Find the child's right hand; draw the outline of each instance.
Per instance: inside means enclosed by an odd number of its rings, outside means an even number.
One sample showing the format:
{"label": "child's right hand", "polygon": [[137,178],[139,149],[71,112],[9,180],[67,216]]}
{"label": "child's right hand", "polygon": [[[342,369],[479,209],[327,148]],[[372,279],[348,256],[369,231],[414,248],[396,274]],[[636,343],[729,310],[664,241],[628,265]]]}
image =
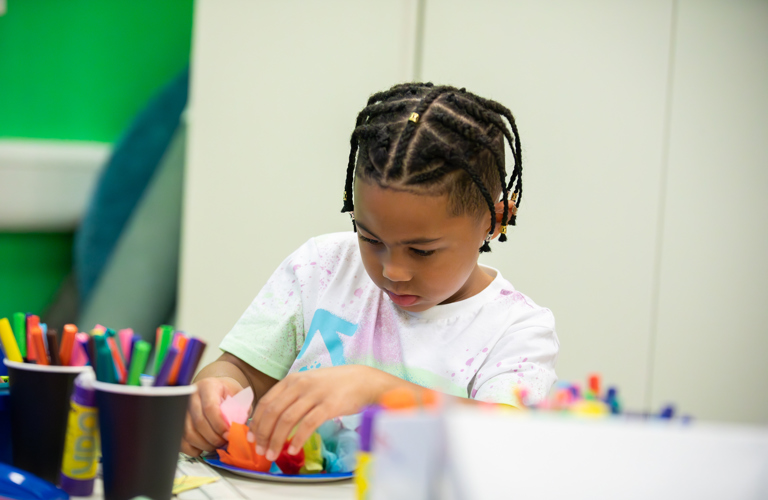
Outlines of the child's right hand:
{"label": "child's right hand", "polygon": [[184,434],[182,440],[181,451],[190,456],[198,456],[204,451],[212,451],[223,446],[227,441],[225,436],[229,429],[229,425],[224,419],[220,409],[221,404],[227,396],[233,396],[243,389],[238,381],[230,377],[211,377],[202,379],[195,383],[198,390],[191,395],[187,414],[186,414]]}

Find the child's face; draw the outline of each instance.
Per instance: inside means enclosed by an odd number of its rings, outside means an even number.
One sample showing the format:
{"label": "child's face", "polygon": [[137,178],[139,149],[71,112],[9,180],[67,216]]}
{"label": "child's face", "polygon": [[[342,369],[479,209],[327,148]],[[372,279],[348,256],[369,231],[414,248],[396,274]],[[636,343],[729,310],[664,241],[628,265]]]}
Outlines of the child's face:
{"label": "child's face", "polygon": [[436,196],[422,195],[382,188],[374,183],[355,180],[355,214],[362,260],[367,272],[376,285],[386,292],[400,308],[413,312],[421,312],[438,304],[454,302],[473,296],[490,283],[491,277],[482,271],[477,264],[479,249],[490,227],[487,219],[482,221],[473,215],[452,216],[448,213],[448,195]]}

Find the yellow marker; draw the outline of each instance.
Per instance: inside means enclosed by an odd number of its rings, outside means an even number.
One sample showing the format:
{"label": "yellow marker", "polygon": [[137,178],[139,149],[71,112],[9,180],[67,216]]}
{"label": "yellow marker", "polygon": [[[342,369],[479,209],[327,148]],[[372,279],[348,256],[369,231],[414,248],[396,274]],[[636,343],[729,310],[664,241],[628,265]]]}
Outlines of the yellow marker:
{"label": "yellow marker", "polygon": [[0,321],[0,340],[2,344],[8,360],[18,362],[24,362],[9,322],[7,318],[2,318]]}

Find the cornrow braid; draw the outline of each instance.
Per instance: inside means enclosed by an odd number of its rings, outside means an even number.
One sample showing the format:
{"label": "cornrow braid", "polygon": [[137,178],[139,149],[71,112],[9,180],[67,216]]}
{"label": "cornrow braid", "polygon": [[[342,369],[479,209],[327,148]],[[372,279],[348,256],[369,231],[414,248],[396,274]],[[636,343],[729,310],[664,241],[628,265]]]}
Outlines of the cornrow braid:
{"label": "cornrow braid", "polygon": [[[504,165],[504,160],[499,151],[493,147],[492,141],[483,132],[473,125],[441,111],[436,110],[431,114],[431,118],[448,128],[460,134],[467,139],[480,145],[490,151],[494,157],[503,193],[503,199],[507,201],[506,172]],[[508,221],[508,204],[503,202],[502,227],[506,226]],[[493,234],[495,227],[495,207],[492,213],[493,223],[490,233]],[[506,236],[503,232],[499,237],[501,242],[506,241]],[[480,181],[479,185],[476,180],[477,187],[482,191],[485,187]]]}
{"label": "cornrow braid", "polygon": [[[386,176],[391,179],[398,179],[402,172],[402,165],[409,145],[416,129],[418,122],[409,118],[397,141],[397,146],[392,160],[392,164]],[[439,96],[447,90],[445,87],[436,87],[427,94],[419,103],[413,112],[416,117],[417,121],[435,100]]]}
{"label": "cornrow braid", "polygon": [[[509,123],[513,133],[516,138],[515,147],[513,151],[515,163],[515,168],[509,182],[508,190],[513,190],[514,193],[517,193],[516,206],[519,207],[522,197],[522,162],[521,147],[519,139],[519,135],[515,120],[510,110],[505,107],[498,102],[482,98],[476,96],[477,100],[489,109],[506,118]],[[513,189],[515,181],[517,181],[517,186]]]}
{"label": "cornrow braid", "polygon": [[[406,186],[438,193],[448,192],[451,209],[455,214],[477,211],[484,204],[490,212],[491,222],[489,237],[496,231],[495,195],[503,198],[501,242],[506,240],[506,226],[516,224],[515,210],[510,212],[509,193],[517,209],[522,193],[522,174],[521,147],[517,127],[512,113],[500,104],[452,86],[435,86],[430,83],[404,83],[372,95],[358,116],[350,141],[350,152],[345,185],[345,199],[343,212],[353,212],[354,206],[352,190],[355,176],[374,181],[383,187]],[[504,139],[508,143],[513,154],[514,166],[508,184],[504,158]],[[490,251],[487,237],[479,251]]]}

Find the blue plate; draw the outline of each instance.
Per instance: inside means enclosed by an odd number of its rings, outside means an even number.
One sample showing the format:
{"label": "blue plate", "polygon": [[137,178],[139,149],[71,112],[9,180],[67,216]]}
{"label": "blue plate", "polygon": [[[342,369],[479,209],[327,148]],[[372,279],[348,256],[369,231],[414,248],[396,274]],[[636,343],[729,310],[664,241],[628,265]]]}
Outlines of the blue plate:
{"label": "blue plate", "polygon": [[352,478],[354,474],[353,472],[294,475],[289,475],[278,473],[260,472],[241,468],[229,465],[222,462],[217,458],[209,457],[203,457],[204,461],[211,466],[223,469],[242,476],[266,481],[292,483],[317,483],[341,481]]}

